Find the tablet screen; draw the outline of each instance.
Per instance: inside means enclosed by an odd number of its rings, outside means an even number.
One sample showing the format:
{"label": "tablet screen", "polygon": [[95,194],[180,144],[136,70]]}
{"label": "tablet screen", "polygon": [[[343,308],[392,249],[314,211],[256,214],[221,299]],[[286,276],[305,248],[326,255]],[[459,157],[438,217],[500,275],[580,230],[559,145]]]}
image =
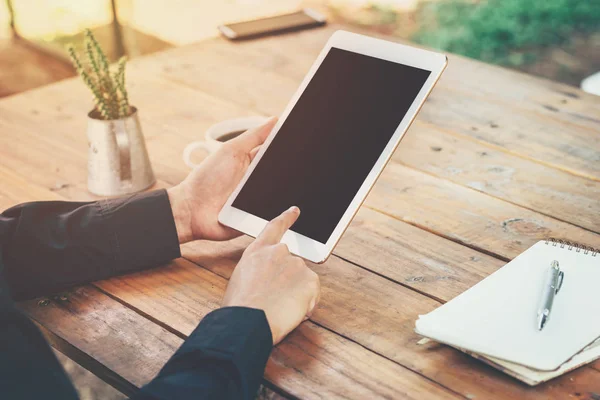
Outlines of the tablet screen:
{"label": "tablet screen", "polygon": [[293,231],[325,244],[388,143],[429,76],[429,71],[336,48],[331,48],[268,148],[233,202],[232,206],[269,221],[293,205],[301,208],[301,215],[293,227]]}

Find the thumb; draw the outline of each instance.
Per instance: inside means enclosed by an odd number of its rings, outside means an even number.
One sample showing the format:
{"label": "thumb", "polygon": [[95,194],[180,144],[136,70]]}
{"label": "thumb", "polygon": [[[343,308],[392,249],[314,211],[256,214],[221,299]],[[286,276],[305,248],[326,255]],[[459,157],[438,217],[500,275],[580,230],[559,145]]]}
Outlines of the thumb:
{"label": "thumb", "polygon": [[266,139],[272,130],[277,121],[277,117],[271,117],[263,124],[257,127],[248,130],[242,134],[231,141],[233,143],[244,151],[249,153],[253,149],[262,144]]}

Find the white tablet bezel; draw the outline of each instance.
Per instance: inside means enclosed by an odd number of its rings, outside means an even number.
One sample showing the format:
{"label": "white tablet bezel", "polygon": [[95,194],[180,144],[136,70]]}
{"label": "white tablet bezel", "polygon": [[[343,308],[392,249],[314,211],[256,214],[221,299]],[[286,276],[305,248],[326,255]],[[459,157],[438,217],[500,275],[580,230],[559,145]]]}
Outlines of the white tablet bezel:
{"label": "white tablet bezel", "polygon": [[289,230],[283,237],[282,242],[286,244],[292,253],[315,263],[322,263],[328,258],[390,158],[447,64],[447,57],[442,54],[369,37],[344,31],[336,31],[327,42],[292,98],[267,139],[260,149],[238,186],[229,198],[219,215],[219,222],[254,237],[260,233],[268,221],[231,206],[257,164],[293,108],[331,48],[333,47],[431,71],[431,73],[387,145],[353,199],[326,243],[321,243],[308,237]]}

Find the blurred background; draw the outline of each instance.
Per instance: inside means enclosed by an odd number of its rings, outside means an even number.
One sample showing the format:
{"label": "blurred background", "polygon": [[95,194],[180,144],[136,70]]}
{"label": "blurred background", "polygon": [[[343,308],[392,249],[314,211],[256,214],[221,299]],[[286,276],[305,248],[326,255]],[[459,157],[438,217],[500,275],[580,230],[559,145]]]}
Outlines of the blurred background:
{"label": "blurred background", "polygon": [[91,27],[113,59],[122,54],[134,57],[201,40],[218,34],[216,27],[221,23],[252,19],[296,10],[302,7],[313,7],[326,14],[330,22],[343,22],[386,33],[427,46],[519,70],[576,86],[587,76],[600,70],[600,0],[218,0],[0,0],[0,96],[5,96],[73,76],[74,72],[64,53],[64,43],[81,40],[83,28]]}
{"label": "blurred background", "polygon": [[[376,32],[385,33],[426,46],[514,69],[578,87],[584,78],[600,71],[600,0],[201,0],[0,0],[0,98],[58,81],[76,75],[65,52],[65,44],[82,41],[84,28],[91,28],[113,61],[123,54],[133,58],[217,36],[218,24],[247,20],[294,11],[304,7],[313,7],[327,16],[329,23],[345,23]],[[72,377],[83,399],[121,399],[125,397],[65,357],[58,355]]]}

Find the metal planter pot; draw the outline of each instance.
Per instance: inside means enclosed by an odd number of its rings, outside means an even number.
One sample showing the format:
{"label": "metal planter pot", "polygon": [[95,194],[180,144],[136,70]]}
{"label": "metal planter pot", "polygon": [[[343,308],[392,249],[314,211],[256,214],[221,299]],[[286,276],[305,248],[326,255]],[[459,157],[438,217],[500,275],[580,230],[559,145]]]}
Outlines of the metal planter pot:
{"label": "metal planter pot", "polygon": [[87,132],[89,148],[88,165],[88,189],[91,193],[102,196],[116,196],[138,192],[148,188],[156,182],[148,155],[138,116],[137,109],[133,108],[133,113],[128,117],[116,120],[102,120],[95,109],[88,114],[88,123]]}

